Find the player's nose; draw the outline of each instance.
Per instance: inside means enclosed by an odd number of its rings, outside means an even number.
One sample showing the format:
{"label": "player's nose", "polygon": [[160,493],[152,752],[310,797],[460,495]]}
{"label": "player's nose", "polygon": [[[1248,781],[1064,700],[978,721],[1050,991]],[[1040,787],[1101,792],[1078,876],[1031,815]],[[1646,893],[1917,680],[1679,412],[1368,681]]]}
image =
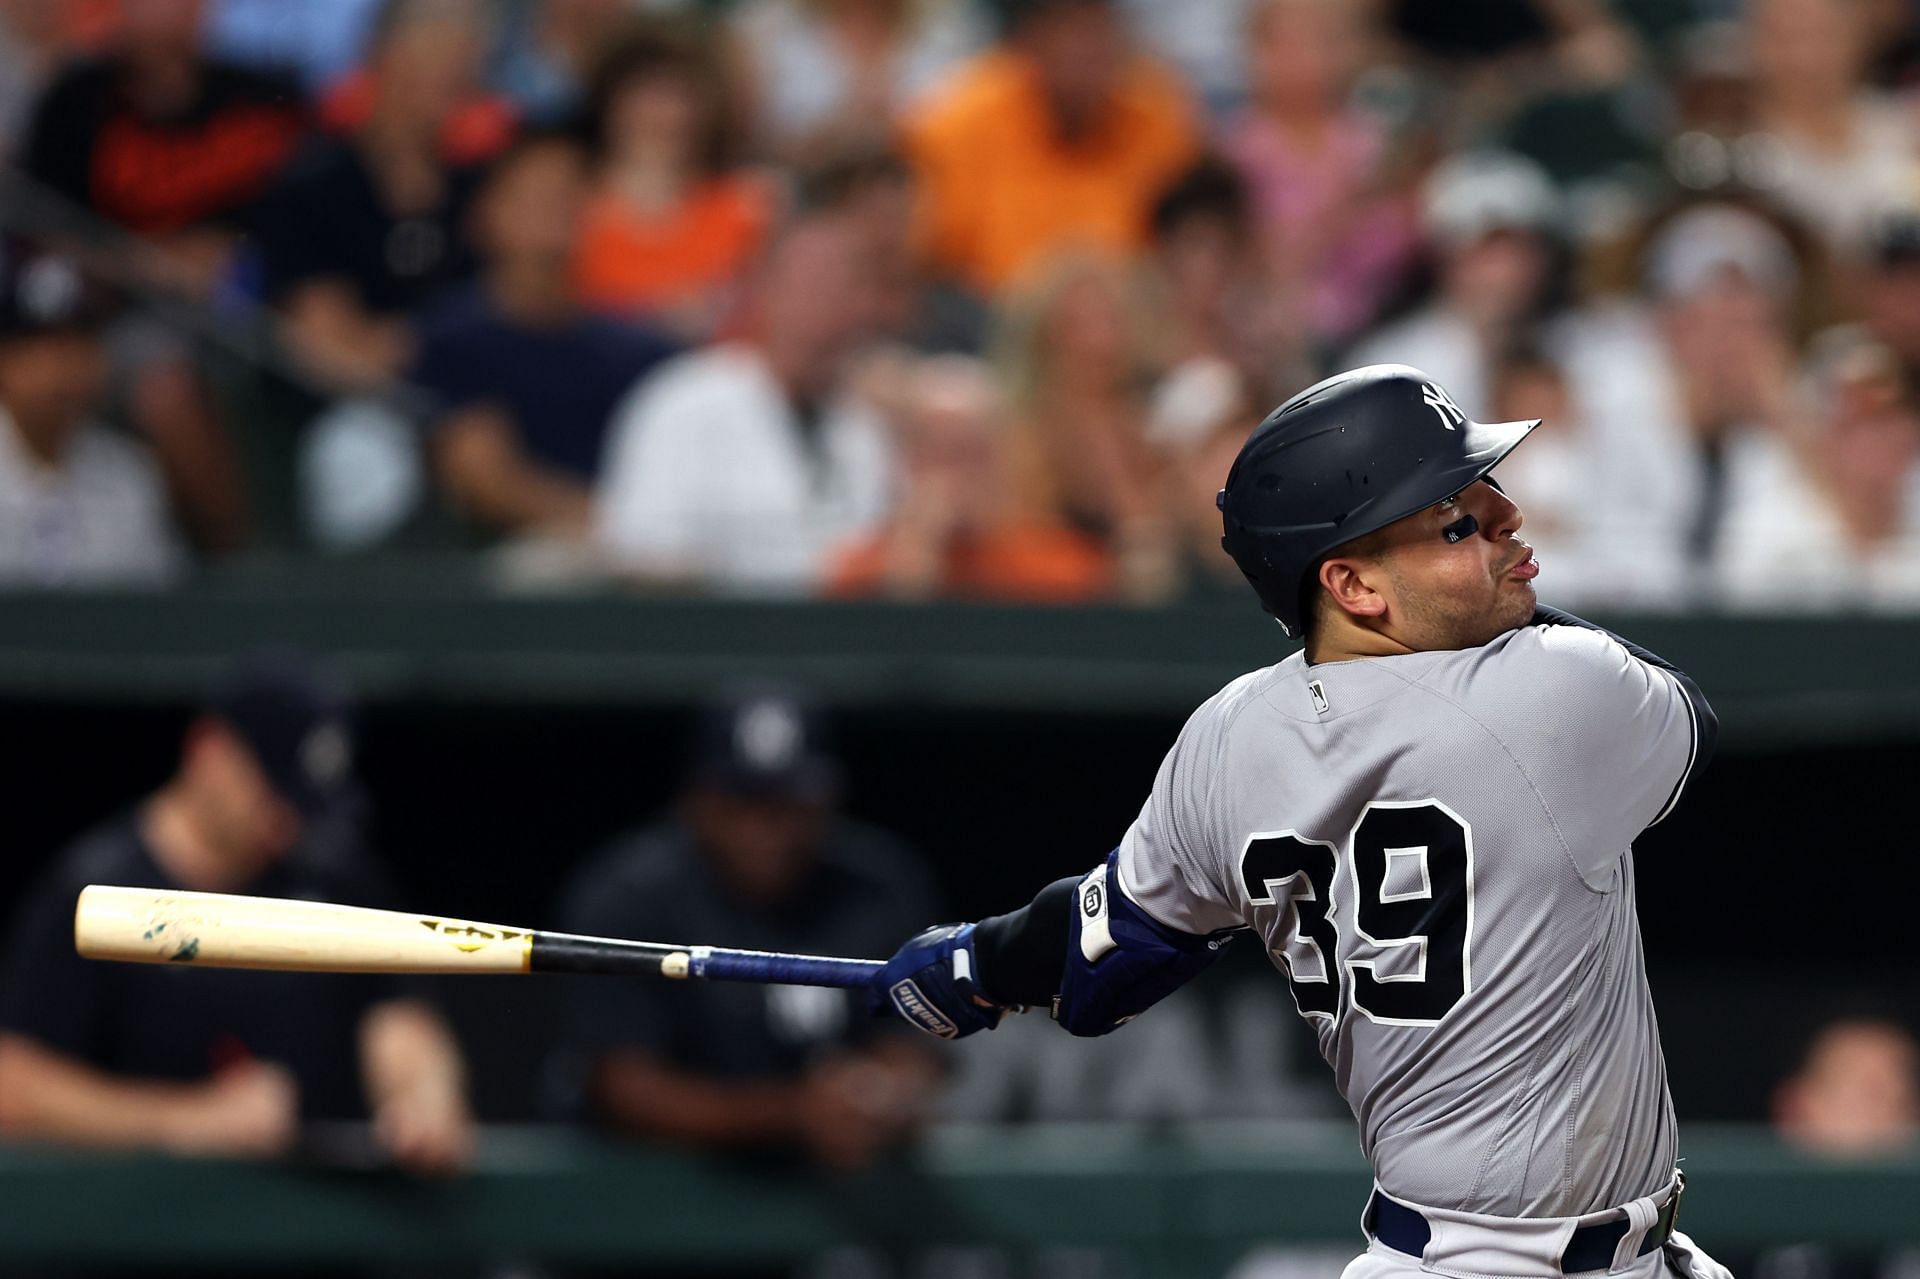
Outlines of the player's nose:
{"label": "player's nose", "polygon": [[1524,514],[1516,503],[1502,491],[1490,484],[1485,485],[1488,506],[1484,517],[1480,521],[1486,535],[1497,542],[1517,533],[1524,523]]}

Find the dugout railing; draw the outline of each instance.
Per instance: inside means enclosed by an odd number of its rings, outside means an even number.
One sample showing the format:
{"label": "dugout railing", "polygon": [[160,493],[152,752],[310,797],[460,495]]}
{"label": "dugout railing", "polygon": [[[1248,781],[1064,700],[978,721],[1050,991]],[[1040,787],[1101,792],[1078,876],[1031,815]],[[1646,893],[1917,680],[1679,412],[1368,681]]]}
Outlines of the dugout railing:
{"label": "dugout railing", "polygon": [[[852,1244],[911,1252],[939,1246],[1093,1250],[1124,1255],[1128,1272],[1178,1279],[1224,1274],[1248,1250],[1271,1245],[1354,1246],[1369,1179],[1346,1126],[1141,1128],[1113,1126],[946,1129],[905,1158],[861,1175],[843,1176],[619,1145],[556,1129],[490,1130],[473,1173],[443,1182],[421,1181],[331,1158],[264,1164],[79,1154],[0,1146],[0,1266],[191,1266],[202,1272],[250,1273],[288,1265],[464,1266],[528,1261],[634,1266],[781,1262]],[[1757,1129],[1689,1129],[1683,1145],[1691,1184],[1682,1224],[1719,1251],[1811,1244],[1876,1251],[1920,1243],[1920,1152],[1868,1161],[1826,1161],[1791,1152]]]}

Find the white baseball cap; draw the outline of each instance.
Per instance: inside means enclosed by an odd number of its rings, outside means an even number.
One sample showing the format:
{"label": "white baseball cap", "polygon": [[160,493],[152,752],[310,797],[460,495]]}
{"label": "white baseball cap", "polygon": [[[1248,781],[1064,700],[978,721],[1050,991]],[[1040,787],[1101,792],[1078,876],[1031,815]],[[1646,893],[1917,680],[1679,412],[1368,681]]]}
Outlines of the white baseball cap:
{"label": "white baseball cap", "polygon": [[1792,244],[1778,228],[1761,215],[1733,204],[1705,203],[1681,213],[1661,228],[1648,246],[1644,264],[1644,283],[1657,298],[1673,298],[1693,294],[1731,270],[1779,300],[1787,299],[1799,283],[1800,269]]}
{"label": "white baseball cap", "polygon": [[1482,149],[1453,155],[1436,167],[1424,185],[1423,222],[1430,237],[1453,248],[1470,244],[1495,231],[1513,229],[1553,234],[1561,225],[1562,201],[1554,182],[1540,165],[1516,152]]}

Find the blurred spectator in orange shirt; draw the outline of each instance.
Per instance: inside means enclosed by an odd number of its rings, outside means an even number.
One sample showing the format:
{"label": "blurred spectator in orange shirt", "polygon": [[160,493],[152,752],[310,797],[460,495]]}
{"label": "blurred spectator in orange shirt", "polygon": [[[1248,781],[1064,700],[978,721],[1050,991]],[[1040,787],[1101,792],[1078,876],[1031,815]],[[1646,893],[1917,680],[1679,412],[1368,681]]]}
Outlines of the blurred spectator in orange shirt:
{"label": "blurred spectator in orange shirt", "polygon": [[953,597],[1047,603],[1081,603],[1104,594],[1111,580],[1111,561],[1093,540],[1058,523],[1026,517],[1010,502],[1007,405],[987,366],[968,357],[951,355],[909,360],[896,367],[892,417],[898,424],[902,482],[892,518],[880,531],[843,549],[829,572],[828,594],[841,596],[884,595],[906,599]]}
{"label": "blurred spectator in orange shirt", "polygon": [[1813,1038],[1801,1067],[1778,1086],[1774,1098],[1775,1125],[1788,1142],[1820,1154],[1854,1157],[1890,1153],[1912,1146],[1920,1136],[1920,1049],[1907,1029],[1892,1021],[1876,1018],[1850,1018],[1827,1025]]}
{"label": "blurred spectator in orange shirt", "polygon": [[905,129],[907,148],[923,179],[922,243],[934,266],[984,293],[1002,289],[1055,250],[1074,244],[1129,251],[1142,245],[1153,200],[1196,151],[1194,108],[1184,87],[1169,73],[1133,52],[1111,0],[1012,0],[1009,33],[998,45],[963,68],[909,117]]}
{"label": "blurred spectator in orange shirt", "polygon": [[592,94],[592,126],[601,168],[599,193],[589,206],[575,267],[585,302],[598,309],[649,318],[688,339],[706,339],[719,327],[770,228],[774,202],[763,184],[736,169],[735,95],[713,45],[681,27],[650,23],[637,27],[606,56],[597,73]]}
{"label": "blurred spectator in orange shirt", "polygon": [[[204,55],[202,0],[150,0],[141,4],[93,11],[103,42],[99,56],[74,63],[55,78],[37,103],[18,161],[28,176],[48,191],[148,239],[160,252],[130,260],[153,288],[202,300],[215,295],[228,275],[238,237],[256,220],[255,201],[268,187],[308,125],[297,84]],[[125,404],[125,416],[154,449],[182,520],[202,549],[225,552],[241,544],[251,520],[235,449],[193,349],[177,330],[133,314],[107,335],[116,375],[112,398]],[[87,8],[64,6],[70,34],[82,31]],[[58,232],[87,230],[56,209]]]}
{"label": "blurred spectator in orange shirt", "polygon": [[1129,264],[1093,254],[1069,252],[1028,285],[1006,306],[996,341],[997,360],[1012,397],[1015,424],[1012,486],[1026,516],[1061,522],[1099,540],[1116,556],[1119,590],[1130,599],[1162,598],[1178,584],[1178,562],[1173,533],[1163,511],[1162,464],[1144,433],[1157,367],[1159,332],[1151,302]]}
{"label": "blurred spectator in orange shirt", "polygon": [[1280,288],[1297,293],[1316,335],[1326,344],[1349,340],[1367,323],[1413,259],[1419,238],[1412,199],[1388,188],[1387,132],[1378,121],[1349,105],[1349,91],[1369,37],[1367,7],[1342,0],[1261,0],[1246,27],[1251,105],[1227,129],[1223,146],[1248,183],[1259,220],[1267,266]]}
{"label": "blurred spectator in orange shirt", "polygon": [[[205,56],[201,48],[202,0],[157,0],[131,8],[99,58],[76,62],[57,77],[37,104],[19,161],[30,176],[64,197],[134,232],[163,239],[176,254],[206,261],[208,278],[224,265],[227,243],[243,208],[263,191],[293,148],[307,122],[299,87],[283,77],[258,74]],[[227,233],[215,240],[208,231],[218,225]]]}

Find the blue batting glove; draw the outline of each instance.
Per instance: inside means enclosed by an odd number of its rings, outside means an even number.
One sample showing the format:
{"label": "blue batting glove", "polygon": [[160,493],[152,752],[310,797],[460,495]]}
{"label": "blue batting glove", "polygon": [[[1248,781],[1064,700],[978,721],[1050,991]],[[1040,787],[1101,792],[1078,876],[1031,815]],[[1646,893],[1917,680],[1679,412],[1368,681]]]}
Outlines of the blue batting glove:
{"label": "blue batting glove", "polygon": [[887,963],[869,990],[869,1005],[876,1015],[897,1015],[927,1033],[943,1039],[954,1039],[995,1027],[1005,1011],[1001,1007],[977,1004],[975,926],[950,924],[930,928],[910,939]]}

